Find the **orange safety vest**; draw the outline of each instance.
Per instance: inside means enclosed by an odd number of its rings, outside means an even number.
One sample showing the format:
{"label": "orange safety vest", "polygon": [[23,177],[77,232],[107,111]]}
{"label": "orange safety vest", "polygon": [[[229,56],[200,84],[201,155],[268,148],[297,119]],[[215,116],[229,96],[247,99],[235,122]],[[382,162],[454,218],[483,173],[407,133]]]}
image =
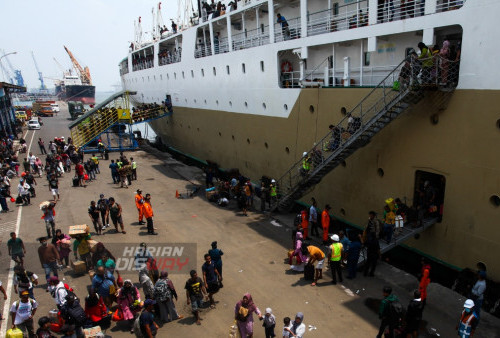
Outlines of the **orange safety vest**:
{"label": "orange safety vest", "polygon": [[143,194],[136,194],[135,196],[135,200],[136,206],[138,209],[142,208],[142,206],[144,203],[144,199],[142,195]]}
{"label": "orange safety vest", "polygon": [[302,211],[301,214],[301,222],[302,228],[307,228],[308,226],[308,222],[307,213],[306,211]]}
{"label": "orange safety vest", "polygon": [[322,211],[322,227],[325,228],[329,228],[330,224],[330,217],[326,209]]}
{"label": "orange safety vest", "polygon": [[144,216],[145,218],[149,218],[153,217],[153,210],[151,204],[149,202],[145,201],[143,205],[143,210]]}

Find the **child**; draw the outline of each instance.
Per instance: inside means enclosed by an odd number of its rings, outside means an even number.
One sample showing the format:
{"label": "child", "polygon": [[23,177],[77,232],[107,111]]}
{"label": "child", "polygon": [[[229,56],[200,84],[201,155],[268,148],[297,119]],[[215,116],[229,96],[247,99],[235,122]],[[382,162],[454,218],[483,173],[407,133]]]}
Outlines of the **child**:
{"label": "child", "polygon": [[39,327],[36,332],[36,337],[39,338],[56,338],[55,336],[51,334],[50,329],[50,320],[48,317],[44,316],[38,320]]}
{"label": "child", "polygon": [[283,319],[284,323],[284,327],[282,333],[283,338],[287,338],[290,337],[292,325],[291,323],[291,319],[288,317],[286,317]]}
{"label": "child", "polygon": [[275,337],[274,330],[276,324],[275,320],[275,316],[272,313],[272,309],[270,308],[266,308],[265,314],[263,322],[263,326],[265,329],[265,337],[268,338],[273,338]]}

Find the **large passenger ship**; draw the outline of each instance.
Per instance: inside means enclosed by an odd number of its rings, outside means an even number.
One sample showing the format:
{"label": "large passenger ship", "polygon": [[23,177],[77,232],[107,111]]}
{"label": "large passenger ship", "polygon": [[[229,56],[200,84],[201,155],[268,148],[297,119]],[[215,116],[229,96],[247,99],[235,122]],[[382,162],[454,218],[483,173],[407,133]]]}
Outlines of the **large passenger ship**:
{"label": "large passenger ship", "polygon": [[[500,2],[496,0],[362,0],[245,0],[208,15],[206,9],[200,8],[198,17],[177,31],[159,33],[147,44],[136,39],[127,57],[119,63],[123,88],[138,93],[132,98],[136,104],[162,102],[168,95],[176,111],[172,116],[152,122],[152,126],[163,142],[187,154],[213,161],[226,168],[238,167],[242,173],[256,181],[263,175],[286,181],[285,173],[296,178],[303,154],[318,151],[325,157],[329,157],[329,126],[346,123],[358,113],[387,108],[376,104],[392,93],[404,90],[404,83],[397,82],[405,61],[421,42],[430,47],[449,45],[449,54],[440,60],[449,63],[449,73],[445,80],[442,67],[434,77],[432,89],[420,91],[421,99],[395,107],[404,111],[349,156],[339,160],[340,164],[302,194],[301,200],[308,204],[313,196],[321,207],[328,203],[336,217],[361,226],[365,226],[369,210],[381,210],[387,197],[399,197],[409,205],[417,203],[420,188],[426,180],[440,190],[442,221],[423,232],[419,240],[410,240],[407,244],[417,250],[456,267],[475,267],[478,261],[485,262],[491,278],[500,279],[500,266],[492,253],[500,251],[499,221],[500,213],[500,160],[494,148],[500,140],[500,132],[498,67],[494,61],[499,48],[495,34]],[[285,18],[286,24],[278,21],[278,14]]]}

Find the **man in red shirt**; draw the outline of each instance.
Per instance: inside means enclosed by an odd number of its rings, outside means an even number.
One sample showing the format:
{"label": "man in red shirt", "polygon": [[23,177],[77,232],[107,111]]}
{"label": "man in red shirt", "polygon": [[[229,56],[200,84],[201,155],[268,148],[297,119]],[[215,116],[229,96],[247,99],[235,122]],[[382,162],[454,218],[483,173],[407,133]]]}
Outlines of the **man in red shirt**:
{"label": "man in red shirt", "polygon": [[79,184],[80,186],[84,186],[83,182],[84,176],[84,167],[79,161],[75,166],[75,171],[77,176],[79,180]]}

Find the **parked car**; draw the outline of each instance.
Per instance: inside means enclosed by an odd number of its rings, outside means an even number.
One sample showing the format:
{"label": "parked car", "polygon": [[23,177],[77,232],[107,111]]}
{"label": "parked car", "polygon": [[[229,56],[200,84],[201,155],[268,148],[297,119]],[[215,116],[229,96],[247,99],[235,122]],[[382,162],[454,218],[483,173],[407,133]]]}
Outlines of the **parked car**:
{"label": "parked car", "polygon": [[41,128],[40,124],[38,120],[31,120],[29,121],[28,122],[28,129],[33,130],[37,130],[41,129]]}

